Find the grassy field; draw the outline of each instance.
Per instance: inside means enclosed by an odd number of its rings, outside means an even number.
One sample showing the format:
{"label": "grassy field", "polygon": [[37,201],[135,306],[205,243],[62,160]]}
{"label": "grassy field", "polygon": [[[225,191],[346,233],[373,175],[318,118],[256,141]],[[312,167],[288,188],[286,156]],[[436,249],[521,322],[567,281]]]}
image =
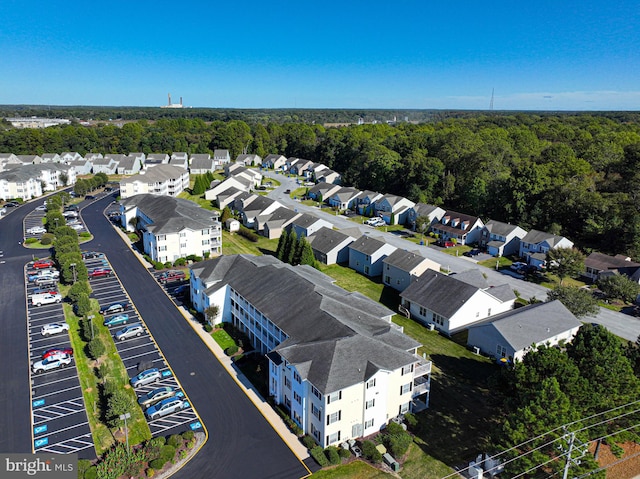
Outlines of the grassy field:
{"label": "grassy field", "polygon": [[[75,360],[88,418],[97,454],[101,454],[111,446],[122,433],[117,430],[112,430],[102,422],[103,418],[102,404],[99,392],[100,382],[95,373],[97,367],[102,364],[106,364],[109,372],[108,381],[116,382],[129,392],[135,405],[137,398],[129,383],[128,375],[107,328],[102,325],[100,320],[101,316],[97,313],[99,306],[97,300],[91,300],[93,310],[91,314],[96,315],[94,333],[103,340],[106,347],[106,352],[98,361],[94,361],[86,355],[80,329],[79,320],[75,315],[70,304],[64,304],[65,317],[70,327],[70,334]],[[132,417],[128,422],[130,444],[137,444],[151,437],[150,431],[141,409],[135,406],[130,412]]]}
{"label": "grassy field", "polygon": [[235,341],[231,337],[224,329],[219,329],[211,333],[213,338],[220,347],[225,350],[229,347],[236,345]]}
{"label": "grassy field", "polygon": [[329,468],[313,474],[312,478],[323,479],[338,479],[342,478],[361,479],[378,479],[396,477],[398,477],[379,470],[364,462],[360,461],[354,461],[346,465]]}
{"label": "grassy field", "polygon": [[272,254],[276,251],[278,240],[276,239],[270,239],[260,236],[257,242],[252,242],[237,233],[231,233],[223,230],[222,245],[222,251],[224,255],[241,254],[252,254],[257,255]]}
{"label": "grassy field", "polygon": [[180,193],[177,197],[191,201],[197,204],[203,208],[209,210],[213,210],[215,209],[212,203],[212,201],[204,199],[204,195],[192,195],[185,190]]}

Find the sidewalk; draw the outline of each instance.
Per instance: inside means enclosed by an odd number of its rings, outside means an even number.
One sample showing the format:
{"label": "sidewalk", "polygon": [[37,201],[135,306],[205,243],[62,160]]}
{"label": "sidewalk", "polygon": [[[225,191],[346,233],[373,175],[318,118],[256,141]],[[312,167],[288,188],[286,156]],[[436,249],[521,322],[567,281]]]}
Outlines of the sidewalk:
{"label": "sidewalk", "polygon": [[[245,376],[237,369],[231,360],[214,340],[211,335],[204,330],[200,322],[193,317],[184,306],[176,306],[185,318],[216,358],[227,371],[231,377],[245,393],[277,433],[288,446],[300,461],[303,462],[310,457],[307,449],[289,429],[280,417],[266,401],[266,400],[259,395]],[[149,267],[141,254],[133,248],[129,239],[119,228],[115,228],[124,241],[142,264],[146,267]]]}

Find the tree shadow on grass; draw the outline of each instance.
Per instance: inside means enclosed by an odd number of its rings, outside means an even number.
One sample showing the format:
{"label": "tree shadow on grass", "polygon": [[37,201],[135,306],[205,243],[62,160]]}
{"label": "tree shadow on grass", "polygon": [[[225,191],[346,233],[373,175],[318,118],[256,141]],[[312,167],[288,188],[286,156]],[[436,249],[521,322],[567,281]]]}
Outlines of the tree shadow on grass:
{"label": "tree shadow on grass", "polygon": [[439,460],[451,467],[460,466],[480,453],[491,449],[490,436],[492,428],[501,421],[500,408],[501,396],[489,389],[489,379],[496,371],[493,365],[467,358],[458,358],[442,355],[432,355],[433,364],[438,370],[432,374],[430,401],[430,406],[428,410],[417,415],[418,423],[415,433],[419,439],[418,444],[426,454]]}

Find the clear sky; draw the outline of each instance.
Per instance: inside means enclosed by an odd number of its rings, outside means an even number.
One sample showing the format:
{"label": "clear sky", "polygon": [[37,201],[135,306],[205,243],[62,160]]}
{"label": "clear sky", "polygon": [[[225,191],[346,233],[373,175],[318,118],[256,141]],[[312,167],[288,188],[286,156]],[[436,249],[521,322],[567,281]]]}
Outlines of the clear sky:
{"label": "clear sky", "polygon": [[0,104],[103,105],[159,106],[167,103],[167,92],[176,104],[181,96],[186,106],[254,108],[390,108],[487,109],[494,92],[494,109],[573,110],[640,110],[640,0],[538,0],[530,2],[461,0],[406,0],[244,1],[50,0],[2,0],[0,7]]}

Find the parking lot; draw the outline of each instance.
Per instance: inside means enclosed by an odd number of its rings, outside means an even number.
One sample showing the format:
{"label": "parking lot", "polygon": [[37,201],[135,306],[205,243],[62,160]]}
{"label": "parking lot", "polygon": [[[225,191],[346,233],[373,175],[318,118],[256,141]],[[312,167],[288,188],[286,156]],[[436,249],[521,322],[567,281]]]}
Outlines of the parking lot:
{"label": "parking lot", "polygon": [[[24,220],[24,231],[23,236],[25,239],[32,238],[40,239],[46,231],[46,229],[43,224],[43,219],[46,214],[46,210],[42,209],[36,209],[27,215]],[[81,214],[76,216],[69,215],[66,220],[66,224],[73,228],[79,233],[86,232],[87,230],[86,226],[82,219]]]}
{"label": "parking lot", "polygon": [[[121,304],[126,307],[124,311],[105,315],[106,320],[122,314],[127,315],[126,323],[122,322],[116,325],[108,326],[113,336],[125,327],[138,323],[144,327],[141,335],[120,341],[114,338],[116,348],[125,366],[130,379],[142,371],[151,368],[156,368],[161,372],[161,377],[158,381],[148,385],[136,388],[136,395],[141,396],[156,388],[168,386],[177,390],[176,396],[185,397],[179,382],[174,376],[140,316],[115,275],[98,277],[90,280],[93,291],[92,297],[99,301],[101,309],[117,304]],[[153,435],[165,435],[182,432],[186,429],[199,430],[202,426],[200,419],[190,406],[180,411],[148,422]],[[85,263],[89,271],[98,268],[110,268],[109,263],[103,254],[99,257],[87,258]]]}
{"label": "parking lot", "polygon": [[[33,447],[35,452],[62,453],[78,453],[80,457],[96,457],[74,359],[69,366],[35,374],[31,372],[31,402]],[[54,348],[71,348],[68,332],[64,332],[45,337],[40,332],[44,325],[56,322],[65,323],[62,304],[52,304],[39,306],[33,306],[29,300],[27,315],[30,360],[31,364],[41,360],[44,351]],[[38,287],[29,281],[26,286],[28,300]]]}

